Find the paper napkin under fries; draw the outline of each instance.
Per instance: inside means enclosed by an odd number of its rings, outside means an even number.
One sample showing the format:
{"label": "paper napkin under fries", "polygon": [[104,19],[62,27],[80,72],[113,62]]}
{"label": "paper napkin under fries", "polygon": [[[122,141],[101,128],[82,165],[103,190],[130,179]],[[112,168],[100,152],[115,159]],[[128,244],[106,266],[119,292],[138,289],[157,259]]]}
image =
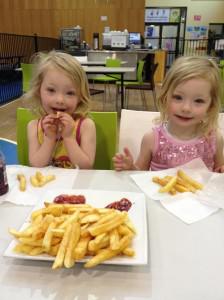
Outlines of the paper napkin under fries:
{"label": "paper napkin under fries", "polygon": [[[200,220],[215,212],[220,208],[224,208],[224,200],[223,196],[224,192],[224,174],[215,173],[209,171],[201,159],[196,159],[180,167],[160,171],[146,172],[139,174],[130,175],[131,177],[140,188],[150,199],[159,200],[166,209],[185,222],[189,224]],[[157,176],[162,178],[166,176],[172,176],[176,175],[178,170],[182,169],[189,176],[203,185],[203,190],[198,190],[194,193],[190,192],[178,193],[175,195],[171,195],[168,193],[163,193],[159,192],[160,186],[152,181],[153,176]]]}
{"label": "paper napkin under fries", "polygon": [[[43,168],[36,168],[17,165],[8,165],[7,168],[7,173],[9,188],[9,192],[6,194],[0,197],[0,203],[5,202],[10,202],[19,205],[34,205],[43,195],[46,191],[51,190],[57,188],[66,188],[64,189],[72,188],[78,173],[78,169],[67,169],[52,167],[51,166]],[[35,175],[37,171],[44,176],[54,175],[54,180],[48,182],[44,185],[40,187],[34,187],[30,181],[30,177]],[[24,191],[21,191],[20,187],[20,183],[17,177],[18,174],[23,174],[26,179],[26,186]]]}

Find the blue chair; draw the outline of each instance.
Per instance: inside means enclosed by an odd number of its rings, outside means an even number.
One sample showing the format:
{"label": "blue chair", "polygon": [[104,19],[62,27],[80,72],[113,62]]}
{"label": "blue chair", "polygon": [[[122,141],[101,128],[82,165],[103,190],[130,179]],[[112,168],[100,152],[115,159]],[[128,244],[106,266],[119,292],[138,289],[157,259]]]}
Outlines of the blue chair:
{"label": "blue chair", "polygon": [[15,164],[19,164],[17,156],[17,143],[13,141],[7,139],[1,138],[0,139],[0,149],[3,153],[5,158],[6,164],[10,165]]}

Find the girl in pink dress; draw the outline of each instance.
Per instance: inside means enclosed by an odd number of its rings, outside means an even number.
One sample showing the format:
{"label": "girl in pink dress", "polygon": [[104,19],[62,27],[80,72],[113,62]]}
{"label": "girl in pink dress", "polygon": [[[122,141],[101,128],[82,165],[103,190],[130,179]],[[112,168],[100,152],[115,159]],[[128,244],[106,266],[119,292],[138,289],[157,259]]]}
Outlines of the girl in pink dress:
{"label": "girl in pink dress", "polygon": [[223,138],[218,129],[218,119],[220,107],[220,76],[218,67],[214,62],[204,57],[180,57],[174,63],[168,72],[163,83],[161,93],[158,99],[158,106],[160,113],[160,118],[152,131],[145,134],[142,140],[140,152],[136,162],[133,161],[133,157],[128,148],[124,148],[124,154],[117,153],[113,159],[115,170],[119,171],[124,170],[161,170],[182,165],[196,158],[201,158],[209,170],[220,172],[224,172]]}

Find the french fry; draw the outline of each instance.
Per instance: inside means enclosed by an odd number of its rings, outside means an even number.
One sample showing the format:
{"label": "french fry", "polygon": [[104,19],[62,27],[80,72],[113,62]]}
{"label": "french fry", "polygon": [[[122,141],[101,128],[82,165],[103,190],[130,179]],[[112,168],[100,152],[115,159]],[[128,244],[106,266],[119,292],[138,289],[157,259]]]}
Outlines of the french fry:
{"label": "french fry", "polygon": [[36,171],[35,175],[30,176],[30,180],[31,184],[35,187],[41,187],[48,183],[49,182],[55,179],[56,178],[55,175],[48,175],[44,176],[40,171]]}
{"label": "french fry", "polygon": [[23,174],[19,174],[18,173],[17,178],[19,181],[19,187],[20,191],[25,191],[26,189],[26,179],[24,175]]}
{"label": "french fry", "polygon": [[178,170],[177,175],[178,173],[178,176],[191,185],[195,188],[197,189],[201,189],[199,190],[203,189],[203,185],[195,180],[193,179],[189,176],[183,171],[182,170]]}
{"label": "french fry", "polygon": [[170,179],[166,185],[159,189],[160,194],[161,193],[170,192],[171,190],[175,185],[177,181],[177,176],[173,176],[175,177],[172,177],[172,179]]}
{"label": "french fry", "polygon": [[34,247],[29,253],[29,255],[34,256],[36,256],[40,254],[45,253],[45,249],[41,247]]}
{"label": "french fry", "polygon": [[91,236],[90,235],[86,237],[81,237],[76,247],[73,252],[73,256],[75,260],[78,260],[83,259],[87,252],[88,246],[89,241],[91,240]]}
{"label": "french fry", "polygon": [[90,226],[88,230],[92,236],[95,236],[101,234],[101,233],[109,231],[118,226],[122,224],[126,218],[127,216],[126,212],[122,211],[124,212],[122,212],[118,214],[111,220],[107,222],[101,224],[97,224],[97,223],[92,226]]}
{"label": "french fry", "polygon": [[56,222],[52,222],[48,227],[48,228],[44,236],[42,246],[45,250],[47,253],[50,250],[51,244],[52,239],[54,234],[52,230],[53,229],[56,227]]}
{"label": "french fry", "polygon": [[23,253],[28,254],[32,251],[33,247],[33,246],[28,245],[20,243],[18,244],[14,247],[13,251],[17,253]]}
{"label": "french fry", "polygon": [[[161,185],[161,186],[165,186],[169,181],[171,179],[165,178],[154,177],[153,176],[152,181]],[[169,192],[170,194],[175,195],[176,193],[176,191],[174,187],[170,189]]]}
{"label": "french fry", "polygon": [[66,251],[66,248],[70,238],[72,227],[72,225],[70,224],[68,224],[65,232],[61,243],[59,247],[58,252],[56,256],[56,258],[52,267],[52,269],[55,269],[63,266],[64,259]]}
{"label": "french fry", "polygon": [[39,182],[35,176],[33,175],[34,176],[30,176],[30,183],[31,183],[33,187],[39,187]]}
{"label": "french fry", "polygon": [[75,262],[75,260],[73,254],[73,250],[76,246],[79,240],[80,234],[80,225],[78,222],[74,222],[72,225],[70,239],[68,243],[68,245],[66,250],[64,262],[64,266],[67,268],[70,268],[74,266]]}
{"label": "french fry", "polygon": [[186,188],[187,192],[189,192],[189,191],[193,193],[195,193],[197,189],[187,182],[182,179],[183,178],[178,177],[177,182],[177,184],[185,188]]}
{"label": "french fry", "polygon": [[88,223],[92,223],[96,222],[100,219],[100,215],[97,213],[92,213],[87,215],[86,215],[82,217],[80,223],[83,224]]}
{"label": "french fry", "polygon": [[125,255],[130,256],[134,256],[135,254],[135,253],[134,249],[133,249],[129,247],[127,248],[126,248],[121,252]]}
{"label": "french fry", "polygon": [[120,239],[118,230],[115,228],[111,231],[110,232],[110,247],[112,250],[116,250],[119,249],[119,241]]}
{"label": "french fry", "polygon": [[119,247],[117,250],[111,250],[110,248],[104,249],[103,249],[95,256],[90,259],[84,266],[86,268],[91,268],[106,260],[111,258],[115,256],[121,252],[126,248],[127,248],[130,243],[131,240],[129,236],[125,236],[120,240]]}

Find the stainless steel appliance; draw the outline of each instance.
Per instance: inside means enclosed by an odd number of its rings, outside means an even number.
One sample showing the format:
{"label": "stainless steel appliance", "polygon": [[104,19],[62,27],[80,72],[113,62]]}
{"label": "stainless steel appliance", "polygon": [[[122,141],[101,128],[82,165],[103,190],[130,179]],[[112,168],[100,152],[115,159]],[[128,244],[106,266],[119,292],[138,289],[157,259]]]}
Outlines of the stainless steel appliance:
{"label": "stainless steel appliance", "polygon": [[128,48],[129,42],[129,35],[127,30],[122,31],[112,31],[105,33],[101,34],[103,35],[102,41],[103,39],[102,45],[103,49],[124,49]]}
{"label": "stainless steel appliance", "polygon": [[83,30],[78,24],[76,27],[70,28],[65,28],[61,30],[61,48],[66,51],[70,52],[81,49],[81,47],[83,40]]}

